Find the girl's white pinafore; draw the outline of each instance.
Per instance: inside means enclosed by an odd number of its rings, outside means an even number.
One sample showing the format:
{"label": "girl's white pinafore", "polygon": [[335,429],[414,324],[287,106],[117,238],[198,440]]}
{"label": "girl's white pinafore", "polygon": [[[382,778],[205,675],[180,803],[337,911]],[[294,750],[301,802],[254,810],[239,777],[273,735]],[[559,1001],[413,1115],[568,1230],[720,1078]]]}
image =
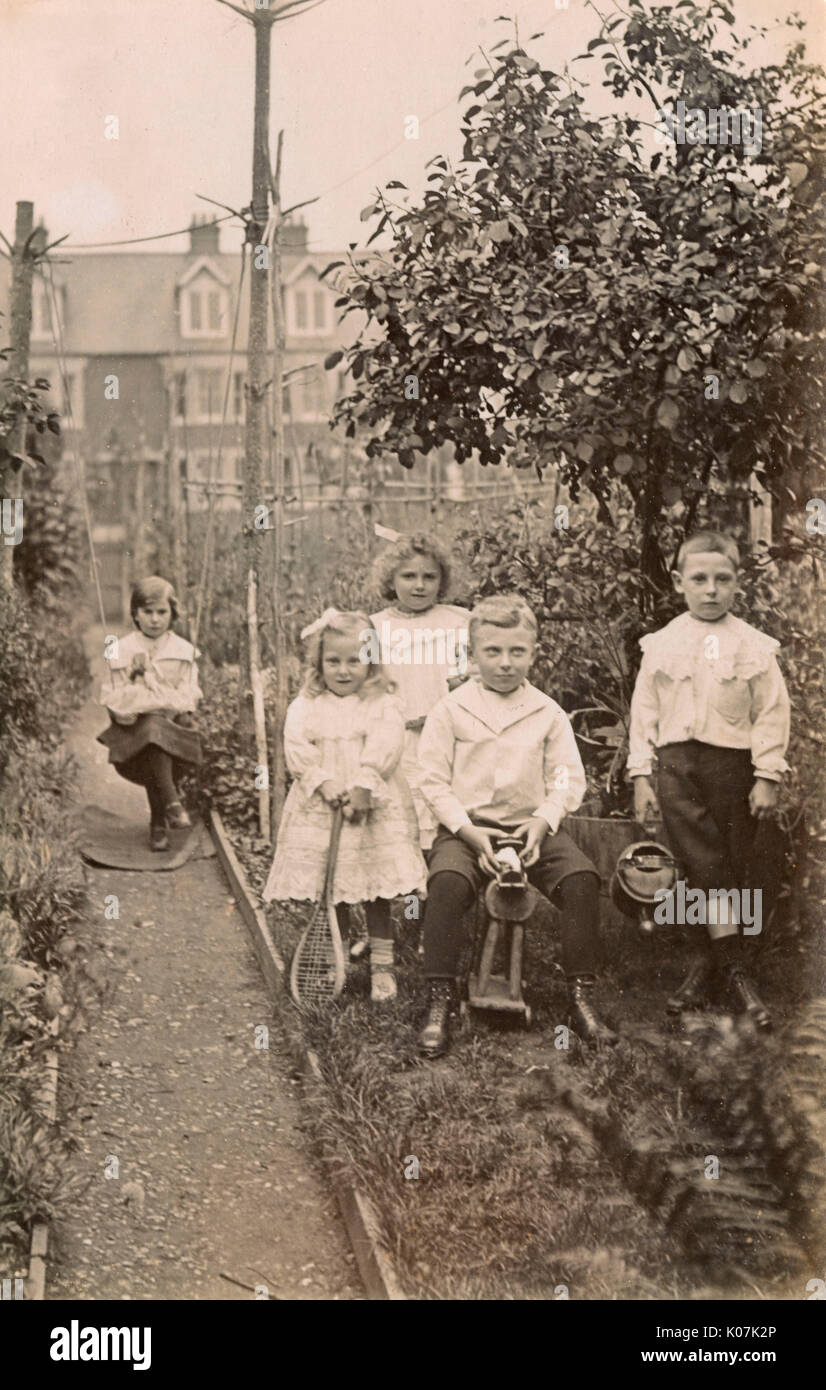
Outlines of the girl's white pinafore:
{"label": "girl's white pinafore", "polygon": [[[411,721],[427,716],[438,701],[449,692],[451,679],[468,674],[467,665],[469,610],[457,605],[438,603],[423,613],[407,613],[391,606],[373,615],[371,619],[379,637],[382,657],[404,703],[405,721]],[[422,795],[419,786],[421,774],[418,761],[418,747],[422,731],[406,729],[401,767],[413,795],[420,831],[420,840],[423,851],[431,848],[437,829],[437,821]]]}
{"label": "girl's white pinafore", "polygon": [[404,742],[404,716],[399,698],[388,694],[336,696],[328,691],[318,696],[302,695],[290,704],[286,719],[284,741],[286,762],[294,780],[287,797],[279,829],[276,852],[263,894],[263,900],[317,900],[322,895],[333,811],[317,789],[329,778],[345,787],[362,786],[372,791],[374,807],[365,820],[343,823],[333,884],[333,901],[355,903],[425,891],[426,867],[419,848],[418,826],[412,796],[399,766]]}

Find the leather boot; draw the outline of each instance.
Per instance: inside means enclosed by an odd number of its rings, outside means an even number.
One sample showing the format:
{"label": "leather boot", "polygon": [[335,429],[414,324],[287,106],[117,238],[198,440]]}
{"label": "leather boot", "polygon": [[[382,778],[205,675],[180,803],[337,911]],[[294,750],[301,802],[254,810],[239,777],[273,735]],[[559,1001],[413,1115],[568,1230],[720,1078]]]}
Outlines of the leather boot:
{"label": "leather boot", "polygon": [[449,1018],[453,995],[453,982],[447,979],[439,978],[429,980],[428,1016],[419,1036],[418,1043],[419,1051],[428,1058],[434,1059],[444,1054],[449,1046]]}
{"label": "leather boot", "polygon": [[163,852],[169,849],[169,842],[164,824],[152,822],[150,825],[150,850],[157,852]]}
{"label": "leather boot", "polygon": [[740,966],[733,966],[729,972],[729,984],[731,998],[738,1010],[746,1014],[759,1029],[771,1029],[771,1016],[748,977]]}
{"label": "leather boot", "polygon": [[706,994],[711,975],[711,963],[706,955],[697,955],[691,961],[686,975],[682,982],[666,1002],[666,1013],[672,1016],[680,1016],[683,1012],[699,1007],[706,999]]}
{"label": "leather boot", "polygon": [[576,976],[568,978],[569,994],[569,1025],[583,1043],[596,1046],[603,1045],[614,1046],[618,1041],[618,1035],[599,1020],[593,1009],[588,996],[592,993],[595,983],[594,976]]}

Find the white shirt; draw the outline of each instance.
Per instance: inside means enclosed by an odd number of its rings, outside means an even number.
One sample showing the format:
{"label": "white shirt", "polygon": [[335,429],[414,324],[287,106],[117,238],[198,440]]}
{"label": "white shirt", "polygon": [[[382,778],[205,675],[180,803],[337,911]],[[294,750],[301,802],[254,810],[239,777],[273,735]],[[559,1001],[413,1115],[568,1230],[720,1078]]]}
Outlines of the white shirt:
{"label": "white shirt", "polygon": [[555,834],[564,815],[580,806],[586,789],[585,774],[570,723],[561,706],[527,682],[507,696],[486,689],[476,676],[439,701],[426,719],[419,746],[420,790],[440,823],[453,833],[476,818],[512,826],[534,816],[543,818]]}
{"label": "white shirt", "polygon": [[[105,659],[113,677],[105,680],[100,693],[100,703],[113,713],[121,723],[134,723],[139,714],[163,710],[173,710],[179,713],[194,712],[201,697],[196,660],[199,654],[190,643],[169,629],[155,640],[136,629],[117,641],[116,647],[107,653]],[[145,674],[130,680],[133,657],[139,654],[145,658]]]}
{"label": "white shirt", "polygon": [[671,743],[695,740],[718,747],[750,749],[756,775],[777,782],[788,768],[784,758],[789,736],[789,698],[775,655],[779,643],[729,613],[715,623],[703,622],[686,611],[659,631],[641,638],[643,658],[632,699],[628,767],[629,776],[651,775],[653,750]]}

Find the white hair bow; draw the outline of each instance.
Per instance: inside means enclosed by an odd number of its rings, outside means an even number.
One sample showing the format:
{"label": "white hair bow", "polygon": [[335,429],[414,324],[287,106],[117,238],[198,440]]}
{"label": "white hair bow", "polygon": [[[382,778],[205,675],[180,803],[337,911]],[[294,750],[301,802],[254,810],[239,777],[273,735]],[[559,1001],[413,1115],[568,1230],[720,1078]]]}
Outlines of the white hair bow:
{"label": "white hair bow", "polygon": [[401,537],[401,533],[393,529],[385,527],[376,522],[374,525],[374,534],[379,538],[391,542],[397,542]]}
{"label": "white hair bow", "polygon": [[331,607],[324,610],[320,617],[301,631],[300,636],[303,640],[315,634],[324,628],[340,614],[338,609]]}

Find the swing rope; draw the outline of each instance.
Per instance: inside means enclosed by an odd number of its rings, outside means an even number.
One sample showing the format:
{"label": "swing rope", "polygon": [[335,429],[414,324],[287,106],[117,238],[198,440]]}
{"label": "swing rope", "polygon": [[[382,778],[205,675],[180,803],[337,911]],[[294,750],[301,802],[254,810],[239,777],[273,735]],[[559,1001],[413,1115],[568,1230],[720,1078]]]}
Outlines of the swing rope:
{"label": "swing rope", "polygon": [[[81,500],[81,504],[89,550],[90,564],[96,595],[101,625],[106,636],[106,621],[99,574],[99,568],[94,545],[92,524],[88,503],[85,469],[85,465],[79,453],[65,358],[62,327],[59,316],[52,264],[47,257],[45,261],[46,275],[42,276],[46,290],[51,334],[61,381],[65,406],[65,413],[70,426],[72,452]],[[111,684],[115,684],[111,666],[107,660],[106,664]]]}
{"label": "swing rope", "polygon": [[[207,592],[214,524],[214,478],[213,459],[210,451],[207,487],[208,502],[207,523],[203,558],[195,620],[191,636],[192,644],[196,647]],[[215,470],[220,478],[224,436],[233,377],[233,370],[247,258],[247,242],[242,245],[241,263],[226,383],[215,465]]]}

